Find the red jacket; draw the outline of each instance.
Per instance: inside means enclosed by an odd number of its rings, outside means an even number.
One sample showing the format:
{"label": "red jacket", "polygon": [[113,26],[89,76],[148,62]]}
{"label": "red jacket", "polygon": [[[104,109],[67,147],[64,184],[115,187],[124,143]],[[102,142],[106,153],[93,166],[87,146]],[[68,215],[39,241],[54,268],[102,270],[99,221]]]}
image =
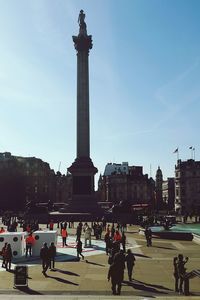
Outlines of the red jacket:
{"label": "red jacket", "polygon": [[68,235],[67,230],[66,229],[62,229],[61,236],[63,237],[67,237]]}

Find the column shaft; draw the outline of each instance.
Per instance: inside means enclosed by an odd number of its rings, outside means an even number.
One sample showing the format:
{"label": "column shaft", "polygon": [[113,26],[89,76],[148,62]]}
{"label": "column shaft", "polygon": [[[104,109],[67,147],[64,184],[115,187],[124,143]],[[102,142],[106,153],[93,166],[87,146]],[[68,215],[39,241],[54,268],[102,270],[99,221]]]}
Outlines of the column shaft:
{"label": "column shaft", "polygon": [[88,56],[88,51],[78,51],[77,54],[77,158],[84,157],[90,157],[90,140],[89,115],[89,79]]}

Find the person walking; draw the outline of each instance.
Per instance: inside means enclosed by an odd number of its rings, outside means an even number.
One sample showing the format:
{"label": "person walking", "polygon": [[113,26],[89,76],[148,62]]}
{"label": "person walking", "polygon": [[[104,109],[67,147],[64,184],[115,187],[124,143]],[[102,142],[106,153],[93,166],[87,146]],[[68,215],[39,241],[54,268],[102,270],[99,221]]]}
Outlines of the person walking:
{"label": "person walking", "polygon": [[5,233],[5,231],[4,227],[1,227],[0,232],[0,234]]}
{"label": "person walking", "polygon": [[77,227],[76,230],[76,242],[81,239],[82,227],[82,223],[80,222]]}
{"label": "person walking", "polygon": [[118,261],[114,258],[114,260],[112,264],[110,265],[107,278],[109,282],[111,278],[111,282],[112,294],[115,295],[120,295],[121,293],[121,287],[124,276],[124,270],[121,266],[120,262]]}
{"label": "person walking", "polygon": [[49,265],[49,252],[48,247],[46,241],[43,245],[43,246],[40,251],[40,257],[42,261],[42,273],[46,276],[47,274],[46,273],[48,269]]}
{"label": "person walking", "polygon": [[87,247],[87,241],[89,241],[89,247],[91,247],[91,231],[92,231],[88,224],[86,222],[87,225],[85,227],[85,247]]}
{"label": "person walking", "polygon": [[25,240],[26,244],[26,251],[25,255],[27,259],[28,253],[29,253],[30,258],[32,255],[32,248],[35,242],[35,238],[31,235],[33,234],[31,232],[26,238]]}
{"label": "person walking", "polygon": [[126,253],[126,236],[123,230],[121,238],[121,242],[123,249],[124,253]]}
{"label": "person walking", "polygon": [[84,255],[83,257],[82,250],[83,250],[82,247],[82,241],[79,239],[77,242],[77,247],[76,245],[77,251],[77,259],[79,260],[80,259],[79,256],[80,255],[84,261]]}
{"label": "person walking", "polygon": [[150,228],[146,227],[145,230],[144,234],[145,232],[145,234],[147,245],[147,247],[152,246],[152,232]]}
{"label": "person walking", "polygon": [[125,267],[125,255],[123,251],[124,250],[119,250],[119,252],[117,252],[114,256],[114,261],[118,261],[116,262],[119,263],[119,264],[124,271]]}
{"label": "person walking", "polygon": [[182,294],[183,293],[183,289],[182,287],[184,280],[184,279],[186,272],[185,264],[188,262],[188,257],[184,258],[186,259],[184,260],[183,254],[179,254],[178,257],[177,265],[179,280],[179,294]]}
{"label": "person walking", "polygon": [[132,275],[133,269],[135,262],[135,257],[131,250],[132,249],[128,249],[127,254],[125,258],[126,263],[128,272],[129,281],[132,281]]}
{"label": "person walking", "polygon": [[148,228],[148,233],[149,231],[148,236],[149,242],[149,246],[152,246],[152,233],[151,228]]}
{"label": "person walking", "polygon": [[120,243],[122,238],[122,237],[119,231],[117,229],[114,235],[114,239],[113,237],[114,241],[115,241]]}
{"label": "person walking", "polygon": [[54,243],[55,242],[51,242],[51,243],[48,250],[49,264],[49,266],[50,270],[54,270],[55,268],[55,263],[56,251],[56,247]]}
{"label": "person walking", "polygon": [[49,230],[52,231],[53,231],[54,227],[54,224],[52,219],[49,224]]}
{"label": "person walking", "polygon": [[178,257],[174,257],[173,261],[174,271],[173,276],[174,274],[175,282],[175,292],[178,292],[179,290],[179,280],[178,265]]}
{"label": "person walking", "polygon": [[5,268],[6,255],[6,251],[7,245],[9,243],[6,242],[3,247],[1,253],[3,259],[2,262],[2,267]]}
{"label": "person walking", "polygon": [[110,233],[109,234],[109,236],[111,232],[110,228],[110,224],[108,224],[106,228],[106,232]]}
{"label": "person walking", "polygon": [[113,240],[115,233],[115,231],[114,222],[111,227],[111,237]]}
{"label": "person walking", "polygon": [[67,246],[66,240],[68,235],[66,227],[63,227],[61,232],[62,240],[63,247],[66,246]]}
{"label": "person walking", "polygon": [[11,244],[7,244],[7,246],[5,250],[5,266],[7,272],[9,269],[9,272],[11,268],[12,254]]}
{"label": "person walking", "polygon": [[111,250],[112,246],[112,242],[111,239],[109,232],[107,231],[104,237],[104,239],[106,246],[106,255],[108,255],[110,250]]}

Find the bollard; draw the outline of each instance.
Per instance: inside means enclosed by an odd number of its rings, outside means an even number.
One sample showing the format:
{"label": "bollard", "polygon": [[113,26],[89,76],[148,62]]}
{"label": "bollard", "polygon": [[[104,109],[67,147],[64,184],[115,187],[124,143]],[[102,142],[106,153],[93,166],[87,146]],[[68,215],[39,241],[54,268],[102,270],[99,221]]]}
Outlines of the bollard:
{"label": "bollard", "polygon": [[187,296],[189,295],[189,278],[186,277],[184,280],[184,295]]}

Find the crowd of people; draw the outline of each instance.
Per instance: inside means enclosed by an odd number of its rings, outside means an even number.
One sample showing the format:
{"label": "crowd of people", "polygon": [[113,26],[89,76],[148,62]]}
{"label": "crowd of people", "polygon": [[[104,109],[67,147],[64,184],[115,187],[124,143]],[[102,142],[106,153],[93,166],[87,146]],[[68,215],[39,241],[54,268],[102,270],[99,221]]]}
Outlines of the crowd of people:
{"label": "crowd of people", "polygon": [[[97,239],[104,240],[105,244],[105,252],[108,257],[108,264],[109,266],[107,279],[111,282],[111,287],[113,295],[119,295],[121,292],[122,283],[124,279],[124,273],[126,268],[127,270],[128,278],[131,282],[133,278],[133,272],[136,259],[134,254],[132,253],[131,249],[127,249],[127,240],[125,232],[127,226],[114,223],[108,224],[101,222],[97,222],[91,223],[91,227],[87,222],[85,223],[79,222],[75,230],[76,234],[76,240],[77,260],[84,260],[83,249],[83,243],[80,239],[84,239],[84,248],[92,247],[92,235]],[[45,241],[40,251],[40,255],[42,268],[42,272],[46,277],[48,269],[55,270],[56,246],[53,241],[48,245]],[[185,264],[187,263],[188,257],[184,258],[182,254],[180,254],[176,257],[174,257],[173,261],[175,284],[175,291],[181,293],[183,292],[183,285],[186,272]],[[25,240],[26,244],[25,257],[32,256],[32,249],[35,243],[35,239],[32,232],[39,229],[38,222],[27,222],[22,228],[28,232]],[[8,271],[11,270],[11,264],[13,256],[12,253],[11,244],[5,243],[0,252],[2,259],[2,267]],[[62,246],[67,247],[68,228],[74,228],[74,224],[69,224],[66,222],[57,223],[57,228],[60,228],[60,234],[62,238]],[[146,226],[144,233],[146,238],[147,246],[152,246],[152,233],[150,227]],[[55,224],[51,220],[47,226],[50,230],[54,230]],[[0,234],[6,232],[5,227],[0,227]],[[102,236],[103,232],[105,232],[103,239]]]}

